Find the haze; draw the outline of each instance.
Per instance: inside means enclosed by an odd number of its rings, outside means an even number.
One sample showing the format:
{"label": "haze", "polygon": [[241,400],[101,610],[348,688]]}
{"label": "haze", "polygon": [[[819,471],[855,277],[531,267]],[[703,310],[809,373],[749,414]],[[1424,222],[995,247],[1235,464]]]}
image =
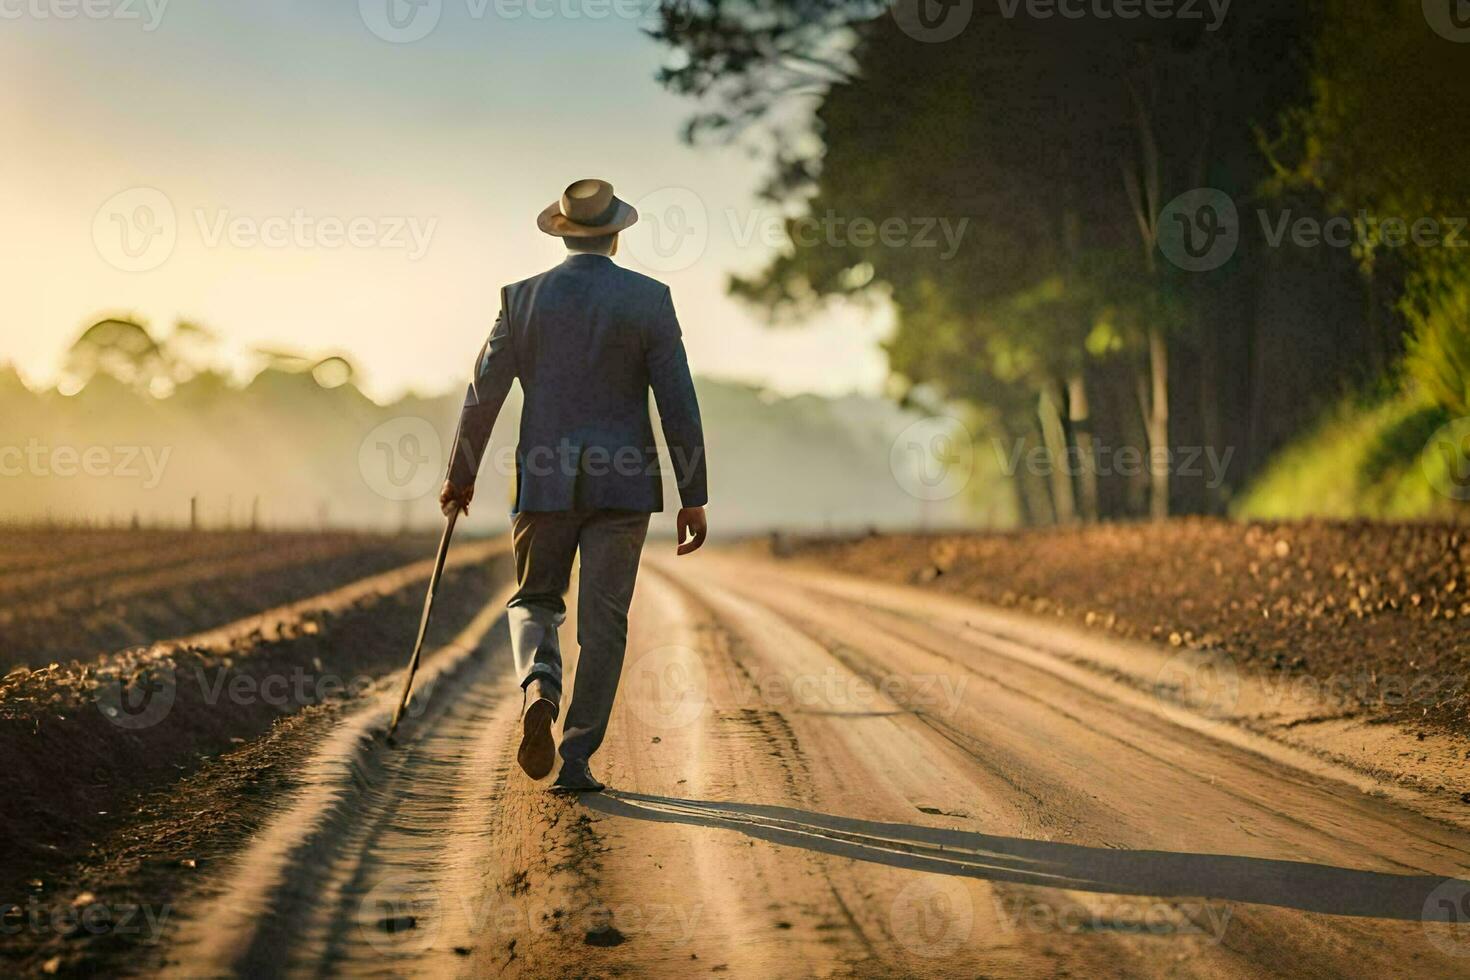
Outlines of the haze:
{"label": "haze", "polygon": [[[533,217],[572,178],[603,175],[649,216],[619,258],[672,284],[695,370],[703,376],[756,383],[784,393],[877,391],[885,371],[877,346],[887,316],[848,308],[798,330],[771,330],[723,292],[728,273],[760,267],[770,247],[762,231],[780,216],[756,206],[757,162],[738,152],[688,148],[677,136],[692,107],[659,89],[652,78],[663,53],[643,35],[628,6],[609,7],[607,17],[534,16],[526,7],[445,2],[434,30],[413,43],[391,43],[369,30],[373,4],[227,3],[117,3],[95,8],[108,16],[59,18],[60,5],[8,7],[0,45],[0,121],[11,149],[0,162],[0,209],[7,217],[0,258],[9,275],[0,352],[32,386],[54,384],[65,348],[86,324],[104,314],[134,315],[162,334],[181,317],[219,332],[238,372],[252,347],[350,355],[361,370],[359,384],[380,403],[409,390],[438,393],[460,384],[494,314],[497,287],[560,261],[561,244],[535,233]],[[116,239],[160,193],[173,213],[171,247],[128,272]]]}

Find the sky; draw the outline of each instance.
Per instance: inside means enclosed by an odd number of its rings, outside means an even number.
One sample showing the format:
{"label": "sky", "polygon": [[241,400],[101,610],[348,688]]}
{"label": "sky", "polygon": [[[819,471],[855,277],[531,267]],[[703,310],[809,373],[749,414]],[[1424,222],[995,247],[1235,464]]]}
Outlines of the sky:
{"label": "sky", "polygon": [[737,148],[686,146],[677,135],[696,105],[660,89],[653,76],[667,53],[642,33],[648,0],[0,0],[0,205],[5,302],[0,311],[0,363],[13,362],[30,384],[54,384],[65,348],[84,326],[105,314],[132,314],[162,333],[182,317],[218,332],[237,366],[251,347],[351,355],[367,393],[382,401],[407,391],[439,392],[460,384],[496,313],[499,285],[535,274],[561,260],[564,246],[535,230],[535,215],[574,179],[603,176],[644,215],[621,243],[618,261],[671,285],[695,374],[757,383],[783,393],[878,391],[886,371],[878,342],[890,326],[886,311],[842,306],[798,327],[770,328],[750,309],[724,294],[729,273],[755,271],[769,258],[780,217],[754,200],[764,163]]}

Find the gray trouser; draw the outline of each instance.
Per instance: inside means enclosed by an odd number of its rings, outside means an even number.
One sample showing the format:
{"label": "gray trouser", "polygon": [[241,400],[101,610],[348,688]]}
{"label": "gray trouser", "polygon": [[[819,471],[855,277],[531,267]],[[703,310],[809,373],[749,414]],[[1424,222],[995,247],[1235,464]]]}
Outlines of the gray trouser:
{"label": "gray trouser", "polygon": [[587,760],[603,741],[619,682],[626,645],[628,613],[650,515],[645,512],[598,510],[557,512],[523,512],[514,516],[512,532],[518,587],[507,607],[516,670],[522,687],[537,678],[561,690],[562,660],[557,631],[565,618],[565,602],[574,556],[580,551],[577,627],[579,658],[560,751],[564,760]]}

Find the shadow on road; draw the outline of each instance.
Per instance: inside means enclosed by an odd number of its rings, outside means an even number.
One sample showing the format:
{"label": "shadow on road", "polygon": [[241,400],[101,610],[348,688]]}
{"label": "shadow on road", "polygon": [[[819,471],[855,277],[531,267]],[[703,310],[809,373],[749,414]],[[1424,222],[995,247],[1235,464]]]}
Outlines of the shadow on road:
{"label": "shadow on road", "polygon": [[[610,790],[603,794],[583,794],[581,804],[612,816],[734,830],[773,843],[919,871],[1104,893],[1248,902],[1327,914],[1391,919],[1459,922],[1460,909],[1452,902],[1425,904],[1445,879],[1426,875],[1401,875],[1255,857],[1101,848],[857,819],[768,805],[694,800]],[[1470,881],[1452,893],[1464,895]]]}

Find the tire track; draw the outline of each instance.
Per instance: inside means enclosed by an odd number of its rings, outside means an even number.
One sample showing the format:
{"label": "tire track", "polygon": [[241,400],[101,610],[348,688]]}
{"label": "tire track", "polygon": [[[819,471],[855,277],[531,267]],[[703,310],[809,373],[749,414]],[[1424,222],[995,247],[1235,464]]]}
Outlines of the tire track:
{"label": "tire track", "polygon": [[[452,642],[425,659],[409,719],[401,726],[395,749],[380,738],[397,698],[396,685],[374,704],[349,717],[309,763],[304,789],[241,855],[230,874],[214,887],[214,898],[193,914],[176,942],[170,975],[185,977],[300,975],[344,969],[365,950],[374,959],[396,951],[402,960],[424,952],[417,944],[405,952],[398,943],[376,943],[375,928],[390,938],[417,928],[416,911],[436,894],[432,877],[410,876],[362,885],[377,867],[367,862],[384,840],[399,834],[416,841],[409,869],[437,856],[424,840],[454,787],[441,768],[452,763],[436,743],[463,739],[466,729],[478,731],[501,705],[493,698],[466,696],[465,691],[491,693],[492,689],[474,682],[485,675],[504,671],[504,635],[501,597],[489,604]],[[359,943],[344,930],[354,904],[361,913]],[[391,910],[368,922],[379,901]],[[390,857],[383,866],[400,873],[404,868]],[[415,937],[430,935],[431,919]]]}

